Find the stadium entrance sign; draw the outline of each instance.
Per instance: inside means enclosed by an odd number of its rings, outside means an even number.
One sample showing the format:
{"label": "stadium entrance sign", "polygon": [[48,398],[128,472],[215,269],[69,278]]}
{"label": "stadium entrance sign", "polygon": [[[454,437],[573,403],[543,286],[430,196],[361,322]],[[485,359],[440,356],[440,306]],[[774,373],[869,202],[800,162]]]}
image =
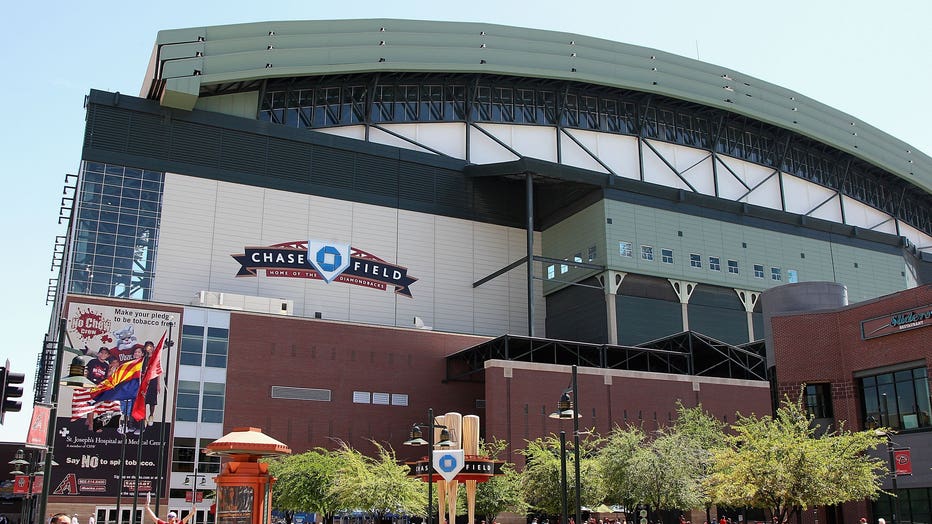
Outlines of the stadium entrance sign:
{"label": "stadium entrance sign", "polygon": [[322,280],[328,284],[336,282],[383,290],[391,286],[397,294],[412,298],[409,286],[418,279],[407,275],[407,268],[386,261],[371,254],[344,244],[311,240],[289,242],[260,247],[244,247],[244,253],[231,255],[241,266],[236,277],[256,277],[259,270],[264,271],[265,277],[282,278],[306,278]]}

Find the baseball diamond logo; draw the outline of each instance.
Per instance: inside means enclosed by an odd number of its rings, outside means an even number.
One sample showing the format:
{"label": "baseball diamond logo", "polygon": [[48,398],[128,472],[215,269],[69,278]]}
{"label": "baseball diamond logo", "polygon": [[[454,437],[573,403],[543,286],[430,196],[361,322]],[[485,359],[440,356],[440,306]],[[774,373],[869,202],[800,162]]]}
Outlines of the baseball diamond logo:
{"label": "baseball diamond logo", "polygon": [[392,286],[397,294],[412,298],[409,286],[419,279],[407,275],[407,268],[387,262],[371,254],[352,247],[346,244],[310,240],[306,241],[289,242],[262,247],[246,247],[243,254],[230,255],[241,265],[236,277],[256,277],[260,269],[269,277],[320,279],[327,283],[337,282],[383,290]]}

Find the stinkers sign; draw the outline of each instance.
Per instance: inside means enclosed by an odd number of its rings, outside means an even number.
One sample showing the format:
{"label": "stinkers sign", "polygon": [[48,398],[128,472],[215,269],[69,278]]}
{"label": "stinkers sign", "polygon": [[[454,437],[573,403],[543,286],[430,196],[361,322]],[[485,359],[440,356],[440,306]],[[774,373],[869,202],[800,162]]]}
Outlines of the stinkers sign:
{"label": "stinkers sign", "polygon": [[862,339],[869,339],[913,329],[924,327],[932,326],[932,303],[918,308],[897,312],[892,314],[861,321]]}
{"label": "stinkers sign", "polygon": [[387,262],[371,254],[344,244],[311,240],[277,244],[263,247],[246,247],[243,254],[230,255],[241,265],[236,277],[256,277],[259,270],[264,271],[267,277],[320,279],[327,283],[338,282],[376,289],[385,290],[390,286],[394,288],[395,293],[411,298],[412,296],[409,286],[418,279],[407,275],[407,268]]}

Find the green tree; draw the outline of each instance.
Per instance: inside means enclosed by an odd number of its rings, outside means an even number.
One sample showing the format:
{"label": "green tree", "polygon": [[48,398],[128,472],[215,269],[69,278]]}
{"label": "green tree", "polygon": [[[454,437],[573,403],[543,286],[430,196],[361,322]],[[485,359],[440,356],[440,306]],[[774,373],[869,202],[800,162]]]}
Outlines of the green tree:
{"label": "green tree", "polygon": [[701,480],[708,476],[713,450],[723,445],[723,425],[700,407],[686,408],[678,404],[678,416],[675,423],[648,436],[638,427],[617,427],[605,438],[605,445],[599,452],[602,478],[610,501],[620,503],[630,509],[639,504],[647,504],[653,509],[691,509],[709,505],[710,497],[702,488]]}
{"label": "green tree", "polygon": [[598,455],[601,466],[600,475],[604,484],[607,500],[613,503],[618,503],[630,510],[640,503],[640,481],[635,470],[635,455],[639,449],[643,447],[646,438],[644,432],[636,426],[624,427],[616,426],[605,439],[605,444],[599,451]]}
{"label": "green tree", "polygon": [[280,457],[268,461],[269,471],[277,480],[273,490],[273,507],[286,511],[290,522],[293,512],[298,511],[319,513],[323,516],[325,522],[330,521],[337,508],[336,502],[331,493],[338,466],[338,459],[331,451],[320,448],[300,454]]}
{"label": "green tree", "polygon": [[[525,468],[521,475],[521,483],[524,499],[530,507],[539,512],[550,515],[558,515],[562,513],[561,472],[560,446],[558,437],[552,435],[545,438],[539,438],[528,442],[527,446],[522,452],[527,459]],[[596,451],[601,442],[599,437],[586,433],[580,441],[580,501],[582,505],[591,507],[603,503],[605,496],[605,492],[599,472],[600,468]],[[567,488],[568,510],[570,514],[575,514],[575,471],[574,466],[575,454],[568,444],[566,456],[567,472]]]}
{"label": "green tree", "polygon": [[817,436],[812,420],[802,407],[800,401],[793,402],[785,398],[774,417],[740,417],[731,427],[733,433],[726,436],[726,446],[714,452],[711,474],[706,480],[706,489],[715,503],[736,507],[745,506],[767,509],[782,522],[787,521],[793,514],[813,506],[837,504],[876,496],[880,490],[880,483],[886,469],[883,459],[869,456],[866,452],[883,442],[883,435],[874,431],[849,432],[843,428]]}
{"label": "green tree", "polygon": [[368,457],[343,443],[336,452],[339,459],[339,465],[331,493],[342,510],[361,510],[370,514],[374,520],[383,521],[387,513],[417,515],[424,516],[426,501],[426,490],[421,481],[408,476],[409,466],[398,463],[394,451],[373,441],[377,451],[377,457]]}
{"label": "green tree", "polygon": [[[524,499],[521,487],[521,476],[512,463],[504,463],[501,468],[502,474],[493,477],[488,481],[477,484],[475,513],[488,523],[494,523],[501,512],[508,511],[522,515],[527,512],[528,506]],[[507,441],[496,439],[490,442],[480,441],[479,454],[496,460],[507,446]],[[461,495],[465,496],[465,490],[460,490]]]}

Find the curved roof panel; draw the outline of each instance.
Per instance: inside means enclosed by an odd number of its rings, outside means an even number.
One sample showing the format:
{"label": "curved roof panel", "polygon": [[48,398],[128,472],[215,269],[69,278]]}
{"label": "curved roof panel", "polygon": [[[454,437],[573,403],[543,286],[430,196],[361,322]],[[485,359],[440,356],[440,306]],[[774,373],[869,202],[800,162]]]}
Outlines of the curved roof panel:
{"label": "curved roof panel", "polygon": [[858,119],[795,92],[726,68],[648,48],[580,35],[491,24],[384,19],[264,22],[159,31],[142,95],[159,99],[166,106],[192,110],[202,86],[275,78],[371,72],[425,72],[482,73],[568,80],[659,94],[737,113],[795,132],[854,155],[932,193],[932,159],[906,143]]}

